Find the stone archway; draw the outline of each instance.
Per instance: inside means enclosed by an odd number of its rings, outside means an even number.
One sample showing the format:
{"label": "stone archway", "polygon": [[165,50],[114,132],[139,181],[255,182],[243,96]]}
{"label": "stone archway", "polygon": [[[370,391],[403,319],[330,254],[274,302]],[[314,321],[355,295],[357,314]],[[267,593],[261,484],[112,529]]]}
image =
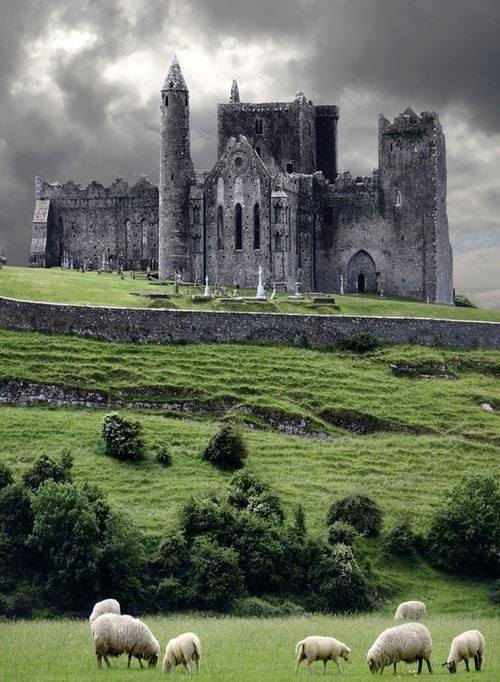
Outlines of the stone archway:
{"label": "stone archway", "polygon": [[375,263],[369,253],[364,250],[361,250],[352,256],[348,263],[347,284],[347,293],[377,293],[377,280]]}

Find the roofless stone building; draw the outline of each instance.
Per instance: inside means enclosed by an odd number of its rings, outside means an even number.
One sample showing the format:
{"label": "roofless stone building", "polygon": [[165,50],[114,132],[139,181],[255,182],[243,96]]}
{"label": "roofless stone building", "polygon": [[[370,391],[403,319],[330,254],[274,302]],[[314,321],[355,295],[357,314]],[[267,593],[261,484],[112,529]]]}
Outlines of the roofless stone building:
{"label": "roofless stone building", "polygon": [[453,303],[452,260],[446,209],[446,163],[445,140],[437,113],[418,114],[408,108],[391,123],[380,115],[378,129],[379,166],[368,176],[352,177],[349,171],[338,172],[337,129],[340,111],[336,105],[316,105],[300,91],[292,102],[241,103],[237,84],[233,81],[229,102],[217,105],[218,159],[211,171],[195,170],[190,154],[189,90],[175,57],[161,91],[160,179],[158,188],[144,178],[132,187],[119,178],[109,189],[94,181],[84,189],[70,181],[63,184],[50,184],[37,177],[30,264],[44,268],[72,262],[74,266],[134,268],[158,267],[160,279],[172,279],[177,271],[185,279],[208,278],[228,286],[255,286],[257,269],[262,266],[265,280],[292,291],[300,280],[304,290],[339,292],[342,280],[345,293],[371,292],[441,303]]}

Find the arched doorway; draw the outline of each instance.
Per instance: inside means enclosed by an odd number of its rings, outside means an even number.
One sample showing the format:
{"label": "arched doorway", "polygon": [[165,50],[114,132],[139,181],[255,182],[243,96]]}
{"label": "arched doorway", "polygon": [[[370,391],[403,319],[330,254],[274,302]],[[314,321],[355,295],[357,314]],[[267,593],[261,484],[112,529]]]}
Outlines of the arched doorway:
{"label": "arched doorway", "polygon": [[352,256],[348,263],[347,282],[346,293],[377,293],[377,280],[375,263],[369,253],[364,250],[361,250]]}

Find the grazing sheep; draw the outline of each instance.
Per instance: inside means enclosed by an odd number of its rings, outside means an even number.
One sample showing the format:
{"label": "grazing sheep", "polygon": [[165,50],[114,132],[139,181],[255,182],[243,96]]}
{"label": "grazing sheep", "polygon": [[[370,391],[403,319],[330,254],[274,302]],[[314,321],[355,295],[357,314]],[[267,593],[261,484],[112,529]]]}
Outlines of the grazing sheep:
{"label": "grazing sheep", "polygon": [[120,604],[117,600],[113,599],[106,599],[96,603],[89,618],[90,626],[96,619],[96,618],[105,613],[110,613],[121,614]]}
{"label": "grazing sheep", "polygon": [[167,673],[180,664],[184,665],[189,675],[192,675],[192,669],[193,661],[195,662],[197,675],[199,671],[199,662],[201,658],[201,646],[200,641],[196,634],[188,632],[180,635],[172,639],[167,643],[165,655],[163,661],[162,670]]}
{"label": "grazing sheep", "polygon": [[456,673],[458,663],[464,659],[467,672],[470,672],[469,665],[469,658],[474,658],[475,670],[479,672],[484,657],[485,639],[483,635],[477,630],[469,630],[455,637],[452,641],[447,661],[442,665],[448,667],[449,673]]}
{"label": "grazing sheep", "polygon": [[128,653],[128,661],[127,666],[129,668],[132,656],[137,658],[141,668],[143,667],[141,659],[147,660],[150,668],[156,667],[160,645],[149,629],[142,621],[131,616],[107,613],[100,616],[94,621],[91,627],[98,667],[102,668],[102,658],[104,658],[106,665],[110,666],[108,656],[118,656],[124,653]]}
{"label": "grazing sheep", "polygon": [[426,661],[429,673],[432,673],[430,658],[432,649],[432,639],[429,631],[424,625],[417,623],[407,623],[384,630],[378,637],[368,652],[367,657],[368,664],[372,673],[377,672],[380,668],[381,674],[385,667],[393,664],[396,675],[396,663],[401,662],[411,663],[418,660],[418,671],[420,675],[422,668],[422,660]]}
{"label": "grazing sheep", "polygon": [[427,615],[426,605],[420,601],[408,601],[400,604],[397,609],[393,620],[419,620],[425,618]]}
{"label": "grazing sheep", "polygon": [[337,659],[342,658],[347,662],[351,651],[348,646],[334,638],[330,637],[316,636],[310,636],[297,643],[296,648],[297,659],[295,669],[296,673],[302,660],[307,660],[307,666],[310,674],[312,673],[311,668],[312,661],[323,660],[323,673],[325,673],[328,660],[335,662],[340,673],[342,672]]}

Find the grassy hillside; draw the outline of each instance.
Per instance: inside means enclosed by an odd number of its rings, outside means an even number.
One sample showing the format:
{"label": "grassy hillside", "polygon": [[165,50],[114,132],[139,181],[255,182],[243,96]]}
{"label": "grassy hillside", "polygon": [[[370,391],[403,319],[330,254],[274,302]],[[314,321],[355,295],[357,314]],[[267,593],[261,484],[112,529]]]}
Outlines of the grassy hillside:
{"label": "grassy hillside", "polygon": [[[112,671],[98,671],[86,621],[47,621],[0,623],[0,639],[3,653],[2,674],[6,680],[30,680],[37,682],[85,681],[110,677],[114,680],[160,679],[161,664],[167,640],[183,631],[194,631],[199,635],[202,646],[200,675],[203,679],[245,682],[295,680],[309,678],[304,661],[295,677],[294,672],[296,643],[310,634],[334,636],[348,644],[352,650],[349,663],[340,663],[348,679],[356,681],[370,678],[365,654],[378,634],[392,623],[390,617],[374,616],[329,618],[324,616],[267,620],[226,618],[215,619],[192,616],[144,619],[160,643],[161,653],[158,668],[140,671],[138,663],[134,658],[130,670],[126,670],[126,656],[111,660]],[[486,637],[485,661],[479,678],[484,682],[498,681],[500,669],[500,651],[497,645],[500,635],[499,619],[487,618],[469,619],[431,616],[426,622],[433,637],[432,661],[435,678],[449,680],[449,672],[440,665],[446,659],[452,637],[473,626],[479,628]],[[417,665],[400,663],[397,672],[404,675],[416,672]],[[336,666],[330,661],[327,668],[327,676],[338,676]],[[315,675],[321,674],[323,666],[319,661],[312,666]],[[186,676],[181,666],[174,674],[181,679]],[[458,671],[463,675],[465,668],[462,662]],[[425,664],[422,679],[428,679]],[[384,675],[392,676],[389,668]]]}
{"label": "grassy hillside", "polygon": [[[113,306],[187,308],[217,310],[256,310],[264,312],[286,312],[324,314],[427,317],[437,318],[500,321],[500,312],[485,311],[472,308],[457,308],[453,306],[435,305],[397,299],[353,295],[347,296],[334,295],[341,310],[336,310],[327,304],[313,304],[312,299],[299,302],[285,300],[288,294],[279,293],[276,301],[231,303],[212,301],[193,303],[191,299],[193,288],[182,287],[179,294],[170,301],[160,300],[151,301],[147,298],[131,295],[131,292],[164,292],[173,293],[173,286],[159,286],[149,283],[143,274],[132,280],[128,272],[123,280],[116,273],[99,275],[95,272],[64,271],[58,268],[48,269],[34,269],[9,266],[0,270],[0,296],[39,301]],[[244,295],[254,295],[256,290],[243,290]]]}
{"label": "grassy hillside", "polygon": [[[9,463],[19,475],[38,454],[56,455],[67,448],[74,454],[76,479],[94,482],[106,490],[114,506],[129,512],[144,531],[157,536],[174,523],[180,506],[189,496],[210,489],[223,490],[229,476],[200,459],[201,450],[224,419],[243,422],[250,451],[248,470],[259,473],[275,487],[289,511],[294,503],[302,502],[310,529],[317,534],[326,534],[325,513],[332,498],[353,491],[368,492],[383,507],[385,529],[404,511],[412,513],[417,530],[424,531],[444,492],[467,470],[482,470],[498,475],[500,467],[499,384],[500,352],[491,351],[466,352],[413,346],[384,347],[364,356],[287,347],[229,345],[137,346],[0,330],[0,380],[27,380],[86,390],[100,390],[104,396],[122,400],[126,406],[137,400],[148,400],[155,408],[129,407],[121,411],[142,420],[149,457],[140,464],[124,464],[104,457],[98,435],[103,409],[0,406],[0,460]],[[459,581],[441,574],[422,562],[399,562],[385,558],[377,541],[369,549],[380,583],[392,606],[400,598],[421,597],[441,613],[493,614],[495,609],[487,600],[488,585],[467,580]],[[174,464],[165,470],[152,456],[160,444],[168,445]],[[397,376],[391,371],[391,362],[414,367],[421,375]],[[279,429],[292,428],[306,436],[287,435]],[[481,409],[483,401],[493,406],[493,413]]]}

